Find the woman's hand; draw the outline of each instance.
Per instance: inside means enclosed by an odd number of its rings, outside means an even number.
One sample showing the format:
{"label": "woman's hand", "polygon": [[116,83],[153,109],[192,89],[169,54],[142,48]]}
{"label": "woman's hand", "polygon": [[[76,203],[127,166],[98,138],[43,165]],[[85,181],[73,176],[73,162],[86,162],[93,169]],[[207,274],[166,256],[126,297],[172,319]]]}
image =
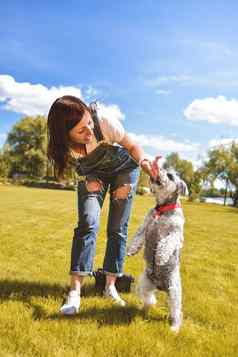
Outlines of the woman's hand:
{"label": "woman's hand", "polygon": [[146,174],[147,174],[151,177],[153,177],[152,174],[152,161],[148,159],[143,159],[140,164],[140,166]]}
{"label": "woman's hand", "polygon": [[128,151],[131,156],[138,162],[140,166],[144,171],[147,174],[152,178],[156,178],[159,169],[158,162],[158,160],[162,157],[160,156],[156,156],[155,160],[145,157],[147,156],[141,146],[134,142],[134,140],[127,134],[126,133],[123,139],[119,144],[125,147]]}
{"label": "woman's hand", "polygon": [[141,168],[153,179],[155,179],[157,177],[159,170],[159,158],[160,160],[161,156],[156,156],[156,157],[153,161],[148,159],[143,159],[140,164]]}

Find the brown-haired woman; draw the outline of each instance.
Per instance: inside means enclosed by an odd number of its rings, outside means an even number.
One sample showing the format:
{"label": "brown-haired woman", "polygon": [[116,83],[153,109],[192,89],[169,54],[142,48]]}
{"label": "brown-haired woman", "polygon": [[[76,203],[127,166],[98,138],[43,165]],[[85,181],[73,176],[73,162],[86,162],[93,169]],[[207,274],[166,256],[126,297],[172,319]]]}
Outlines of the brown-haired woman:
{"label": "brown-haired woman", "polygon": [[136,188],[139,172],[139,164],[149,174],[151,174],[151,162],[146,158],[142,148],[129,137],[119,121],[106,118],[98,118],[96,106],[88,106],[78,98],[71,96],[64,96],[53,102],[48,115],[48,131],[49,135],[48,156],[54,165],[56,175],[62,178],[68,163],[74,166],[81,179],[78,183],[78,208],[79,222],[74,231],[71,254],[71,289],[66,302],[60,309],[61,313],[70,315],[78,312],[80,305],[80,291],[84,276],[92,274],[95,251],[96,235],[98,230],[100,213],[107,189],[110,193],[110,201],[107,231],[107,243],[103,267],[106,277],[106,284],[104,296],[109,297],[119,305],[124,306],[125,302],[119,295],[115,287],[116,278],[122,275],[126,244],[128,223],[131,210],[132,201]]}

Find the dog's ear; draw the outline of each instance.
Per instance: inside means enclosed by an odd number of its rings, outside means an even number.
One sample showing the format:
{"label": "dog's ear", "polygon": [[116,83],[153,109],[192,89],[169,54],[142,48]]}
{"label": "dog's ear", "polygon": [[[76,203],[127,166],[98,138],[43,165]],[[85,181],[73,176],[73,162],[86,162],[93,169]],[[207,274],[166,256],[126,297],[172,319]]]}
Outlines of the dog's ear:
{"label": "dog's ear", "polygon": [[178,183],[177,182],[177,187],[179,195],[180,195],[184,196],[189,194],[188,190],[187,185],[184,181],[180,179]]}
{"label": "dog's ear", "polygon": [[173,170],[171,170],[167,172],[167,175],[169,179],[170,180],[174,182],[175,182],[177,188],[177,192],[178,194],[183,196],[188,195],[189,192],[188,191],[187,185],[184,180],[180,179],[180,178],[177,173]]}
{"label": "dog's ear", "polygon": [[170,180],[176,182],[175,177],[176,176],[171,173],[169,172],[168,171],[167,175],[169,179]]}

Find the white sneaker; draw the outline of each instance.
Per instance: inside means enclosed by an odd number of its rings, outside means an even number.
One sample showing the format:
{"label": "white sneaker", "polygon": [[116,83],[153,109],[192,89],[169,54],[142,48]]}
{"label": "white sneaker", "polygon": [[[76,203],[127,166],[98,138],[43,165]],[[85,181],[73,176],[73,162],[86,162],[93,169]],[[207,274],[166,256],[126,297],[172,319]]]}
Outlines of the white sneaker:
{"label": "white sneaker", "polygon": [[75,290],[71,290],[68,295],[66,303],[60,308],[60,313],[64,315],[73,315],[78,313],[80,306],[80,294]]}
{"label": "white sneaker", "polygon": [[111,299],[117,304],[121,306],[125,306],[126,304],[126,303],[119,295],[116,289],[115,285],[111,285],[107,287],[106,287],[104,291],[104,295],[105,297],[109,297]]}

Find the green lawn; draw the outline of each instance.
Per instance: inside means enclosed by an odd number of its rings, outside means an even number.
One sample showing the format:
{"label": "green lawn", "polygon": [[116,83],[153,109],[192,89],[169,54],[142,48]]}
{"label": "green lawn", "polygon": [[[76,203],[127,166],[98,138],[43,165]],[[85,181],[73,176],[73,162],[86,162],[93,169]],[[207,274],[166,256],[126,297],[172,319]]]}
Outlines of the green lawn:
{"label": "green lawn", "polygon": [[[135,293],[123,294],[128,303],[126,308],[115,307],[107,300],[94,294],[93,278],[87,278],[83,293],[82,307],[78,316],[71,318],[59,316],[58,310],[68,289],[68,272],[72,232],[77,219],[75,192],[37,189],[0,185],[0,224],[1,236],[0,265],[1,269],[0,292],[0,356],[71,356],[88,357],[95,355],[100,357],[111,356],[200,356],[238,356],[238,270],[237,266],[238,254],[238,209],[214,205],[183,203],[186,218],[185,235],[185,243],[182,256],[182,270],[184,313],[184,325],[178,336],[172,334],[168,327],[166,295],[161,294],[158,304],[151,311],[148,319],[144,319],[140,309],[141,305]],[[153,204],[153,199],[149,197],[136,196],[129,228],[129,239],[143,220],[144,215]],[[102,212],[101,228],[98,238],[95,268],[101,267],[105,245],[105,234],[107,207],[107,201]],[[142,252],[137,256],[126,259],[125,271],[131,273],[137,278],[143,268]]]}

